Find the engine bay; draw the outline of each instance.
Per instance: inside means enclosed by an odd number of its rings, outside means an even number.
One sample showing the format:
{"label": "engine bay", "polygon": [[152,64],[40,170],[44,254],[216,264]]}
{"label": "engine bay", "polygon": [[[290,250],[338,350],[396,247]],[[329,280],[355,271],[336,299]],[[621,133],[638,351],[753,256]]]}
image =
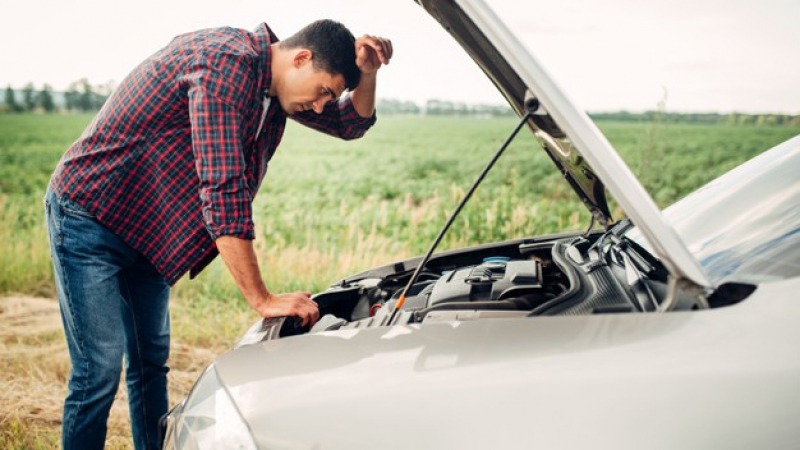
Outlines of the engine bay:
{"label": "engine bay", "polygon": [[297,317],[263,319],[253,326],[237,346],[260,341],[316,332],[432,322],[543,316],[658,312],[670,295],[675,296],[673,310],[691,310],[730,305],[748,297],[754,286],[734,284],[723,285],[708,297],[680,289],[670,293],[668,272],[661,262],[634,242],[623,237],[631,223],[621,223],[604,232],[595,232],[587,235],[569,234],[516,240],[442,252],[430,258],[408,289],[401,307],[397,307],[399,299],[423,259],[416,258],[372,269],[338,281],[312,297],[319,306],[320,320],[310,328],[301,326]]}
{"label": "engine bay", "polygon": [[[650,254],[621,237],[613,230],[603,233],[597,232],[587,236],[576,234],[517,240],[445,252],[436,255],[429,260],[414,284],[409,288],[403,305],[393,314],[401,294],[421,258],[396,263],[374,269],[340,280],[313,297],[320,307],[320,319],[310,330],[299,327],[299,321],[290,318],[281,325],[280,337],[313,332],[441,321],[557,315],[572,315],[656,311],[667,294],[667,271]],[[701,300],[681,292],[678,297],[676,310],[689,310],[703,307]]]}

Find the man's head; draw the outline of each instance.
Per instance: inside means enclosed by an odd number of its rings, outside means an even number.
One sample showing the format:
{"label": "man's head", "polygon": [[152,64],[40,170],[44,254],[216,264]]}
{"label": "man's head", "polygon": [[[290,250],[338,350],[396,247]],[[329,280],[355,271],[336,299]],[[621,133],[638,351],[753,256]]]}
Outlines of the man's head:
{"label": "man's head", "polygon": [[319,113],[326,102],[336,98],[346,89],[352,90],[358,85],[360,78],[360,71],[356,65],[355,39],[351,32],[341,23],[330,20],[319,20],[308,25],[292,36],[278,43],[276,48],[280,53],[277,59],[279,72],[275,72],[276,65],[273,63],[274,94],[278,97],[284,110],[290,114],[312,108]]}

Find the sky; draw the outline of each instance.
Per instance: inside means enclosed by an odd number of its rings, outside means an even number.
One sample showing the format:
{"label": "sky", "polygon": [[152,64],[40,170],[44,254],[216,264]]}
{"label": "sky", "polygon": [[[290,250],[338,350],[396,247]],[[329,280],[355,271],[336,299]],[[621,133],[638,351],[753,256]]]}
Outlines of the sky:
{"label": "sky", "polygon": [[[653,110],[662,102],[668,112],[731,112],[800,114],[800,0],[556,0],[486,0],[579,107],[591,112],[626,110],[635,111]],[[357,37],[365,33],[390,37],[396,55],[379,74],[378,96],[421,103],[433,98],[458,102],[501,104],[505,102],[496,89],[446,32],[412,0],[226,0],[139,0],[131,3],[112,0],[5,0],[3,10],[8,13],[0,30],[0,85],[21,88],[30,81],[39,89],[46,82],[57,91],[86,76],[93,84],[117,83],[139,62],[185,31],[224,25],[250,29],[266,21],[279,37],[286,37],[317,18],[333,18],[346,24]]]}

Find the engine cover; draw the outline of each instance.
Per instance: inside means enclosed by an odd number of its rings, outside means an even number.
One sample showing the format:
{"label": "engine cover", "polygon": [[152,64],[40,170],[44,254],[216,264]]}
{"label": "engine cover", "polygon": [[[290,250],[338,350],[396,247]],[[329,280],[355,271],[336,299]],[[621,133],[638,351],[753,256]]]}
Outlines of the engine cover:
{"label": "engine cover", "polygon": [[542,287],[541,266],[539,262],[534,260],[524,261],[509,261],[490,259],[479,265],[458,269],[442,275],[442,277],[422,291],[418,296],[427,296],[426,307],[431,307],[441,303],[496,300],[505,298],[514,297],[517,291],[521,293]]}

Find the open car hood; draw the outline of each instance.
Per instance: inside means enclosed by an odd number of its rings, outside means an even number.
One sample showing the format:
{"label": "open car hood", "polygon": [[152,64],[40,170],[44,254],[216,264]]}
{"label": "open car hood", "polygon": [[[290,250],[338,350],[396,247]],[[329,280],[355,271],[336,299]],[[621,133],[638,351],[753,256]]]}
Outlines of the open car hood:
{"label": "open car hood", "polygon": [[534,114],[527,124],[550,157],[589,210],[594,220],[607,227],[613,223],[605,195],[606,188],[649,242],[655,254],[678,281],[707,291],[713,288],[706,274],[673,229],[666,221],[658,207],[627,166],[589,117],[570,100],[531,54],[482,0],[415,0],[458,42],[492,81],[518,114],[522,117],[528,109],[536,108]]}

